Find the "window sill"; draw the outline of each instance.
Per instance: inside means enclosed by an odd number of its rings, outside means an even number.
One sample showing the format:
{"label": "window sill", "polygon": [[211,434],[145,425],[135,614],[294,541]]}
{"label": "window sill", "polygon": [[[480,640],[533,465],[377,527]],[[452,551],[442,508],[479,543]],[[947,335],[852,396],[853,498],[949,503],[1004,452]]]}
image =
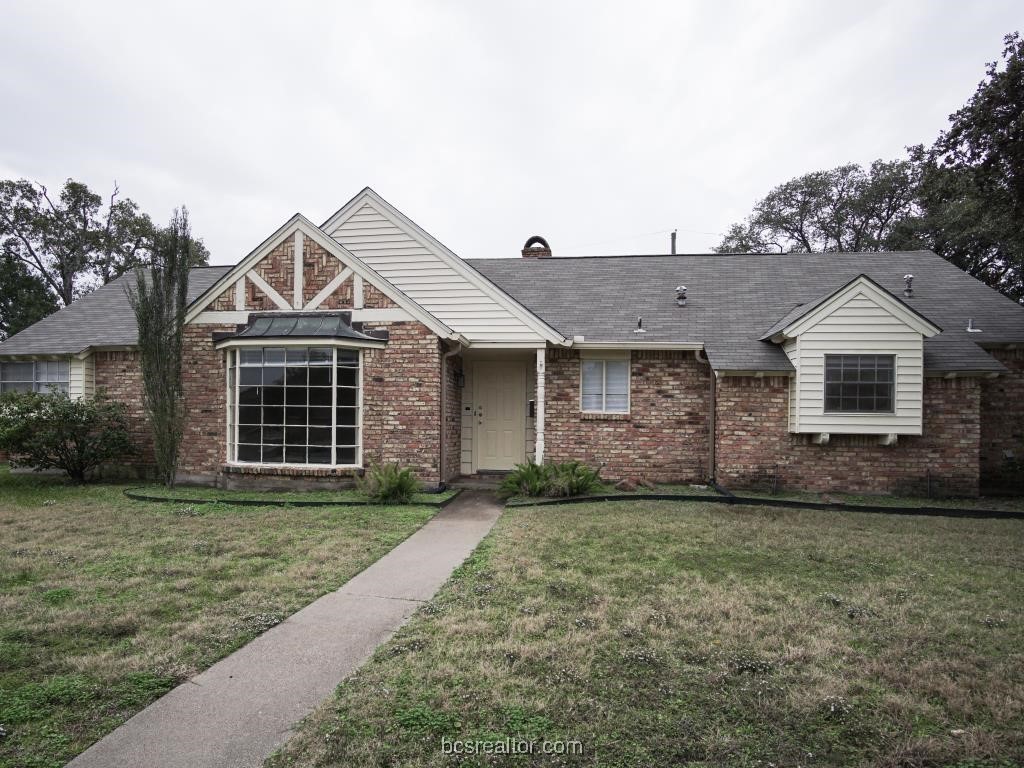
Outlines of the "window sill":
{"label": "window sill", "polygon": [[631,413],[614,413],[592,412],[580,412],[580,418],[584,421],[631,421]]}
{"label": "window sill", "polygon": [[312,477],[347,476],[360,475],[364,472],[362,466],[352,465],[299,465],[228,463],[222,466],[222,472],[229,474],[275,476]]}

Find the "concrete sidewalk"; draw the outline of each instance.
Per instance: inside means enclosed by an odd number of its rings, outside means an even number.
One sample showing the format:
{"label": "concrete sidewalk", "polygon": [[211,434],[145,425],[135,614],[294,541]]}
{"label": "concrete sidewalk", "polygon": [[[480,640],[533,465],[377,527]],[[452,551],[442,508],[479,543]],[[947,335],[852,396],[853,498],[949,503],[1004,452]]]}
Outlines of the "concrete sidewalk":
{"label": "concrete sidewalk", "polygon": [[292,728],[332,693],[337,684],[356,670],[424,601],[429,599],[480,542],[500,515],[501,508],[490,492],[466,491],[416,533],[335,592],[324,596],[149,706],[67,764],[73,768],[256,768],[290,736]]}

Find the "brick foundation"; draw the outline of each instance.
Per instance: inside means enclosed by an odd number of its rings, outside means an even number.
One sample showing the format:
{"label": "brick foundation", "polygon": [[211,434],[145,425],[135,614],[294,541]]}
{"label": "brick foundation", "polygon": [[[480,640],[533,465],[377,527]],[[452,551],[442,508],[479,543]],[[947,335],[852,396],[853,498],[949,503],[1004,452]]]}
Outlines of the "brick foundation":
{"label": "brick foundation", "polygon": [[580,460],[601,468],[605,479],[642,478],[660,482],[701,481],[707,475],[708,435],[709,368],[696,360],[694,353],[671,351],[631,352],[630,413],[621,415],[583,414],[580,409],[580,355],[576,350],[548,350],[547,357],[545,411],[546,462]]}
{"label": "brick foundation", "polygon": [[934,493],[977,495],[979,488],[979,464],[981,387],[978,379],[925,379],[923,436],[900,436],[896,446],[880,447],[877,436],[833,435],[826,446],[813,445],[808,436],[788,433],[788,378],[719,377],[717,389],[716,459],[718,482],[730,488],[746,488],[763,485],[777,470],[780,487],[797,490],[913,494],[928,493],[929,478]]}

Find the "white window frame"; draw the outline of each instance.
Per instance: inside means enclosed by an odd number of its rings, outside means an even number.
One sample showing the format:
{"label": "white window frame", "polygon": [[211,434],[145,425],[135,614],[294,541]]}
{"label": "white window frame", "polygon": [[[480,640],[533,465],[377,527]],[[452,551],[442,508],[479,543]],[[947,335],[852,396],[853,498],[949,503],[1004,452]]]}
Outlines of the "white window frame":
{"label": "white window frame", "polygon": [[[587,355],[581,356],[579,378],[579,407],[581,413],[607,415],[628,415],[631,411],[632,372],[631,357],[628,352],[624,355],[615,356],[611,355],[593,356]],[[626,399],[626,410],[607,410],[607,363],[625,363],[627,376]],[[601,394],[602,406],[600,410],[589,409],[584,407],[584,367],[586,363],[602,363],[602,390]]]}
{"label": "white window frame", "polygon": [[[32,380],[25,379],[14,381],[3,381],[2,369],[0,372],[0,393],[16,391],[28,391],[45,394],[54,391],[58,391],[70,396],[71,363],[69,359],[53,358],[55,359],[7,360],[0,361],[0,370],[3,366],[13,364],[18,365],[27,364],[32,365]],[[39,376],[39,364],[63,364],[67,366],[67,379],[49,380],[42,380]],[[5,390],[3,384],[31,384],[30,390]],[[49,385],[57,385],[56,389]]]}
{"label": "white window frame", "polygon": [[[849,416],[856,417],[895,416],[897,409],[899,355],[895,353],[875,352],[825,352],[822,358],[822,413],[826,416]],[[892,391],[891,406],[890,410],[831,410],[827,407],[828,401],[828,361],[829,357],[859,357],[890,358],[892,362],[892,381],[890,382]],[[845,382],[839,382],[840,386]]]}
{"label": "white window frame", "polygon": [[[278,339],[268,339],[261,343],[229,347],[227,353],[229,399],[227,405],[228,434],[227,463],[232,466],[258,468],[278,468],[303,470],[318,469],[357,469],[363,467],[363,454],[364,432],[363,425],[365,348],[328,343],[312,340],[290,342]],[[331,425],[331,463],[272,463],[241,461],[237,460],[239,440],[239,406],[240,382],[239,366],[241,348],[268,348],[327,347],[332,348]],[[339,349],[358,352],[357,396],[356,401],[356,424],[358,441],[356,446],[355,463],[337,464],[337,370]],[[234,370],[234,382],[230,378],[230,370]]]}

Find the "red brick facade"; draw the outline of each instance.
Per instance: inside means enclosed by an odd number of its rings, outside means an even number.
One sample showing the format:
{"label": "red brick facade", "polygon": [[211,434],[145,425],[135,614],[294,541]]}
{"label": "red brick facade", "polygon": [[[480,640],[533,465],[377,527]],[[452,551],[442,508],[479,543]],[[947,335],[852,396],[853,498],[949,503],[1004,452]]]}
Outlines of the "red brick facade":
{"label": "red brick facade", "polygon": [[1004,488],[1011,490],[1024,490],[1021,468],[1024,464],[1024,349],[1005,350],[989,350],[990,354],[1001,362],[1009,369],[1009,373],[993,379],[986,379],[981,381],[981,473],[983,487]]}
{"label": "red brick facade", "polygon": [[926,379],[924,390],[924,419],[922,436],[900,436],[895,446],[879,446],[877,436],[833,435],[827,445],[812,445],[808,436],[788,433],[788,378],[719,377],[717,389],[716,458],[718,482],[732,489],[762,484],[769,476],[777,473],[780,487],[813,491],[843,491],[873,493],[927,493],[930,482],[933,492],[977,495],[979,487],[979,467],[981,386],[978,379]]}
{"label": "red brick facade", "polygon": [[[130,439],[133,447],[131,455],[117,465],[115,474],[132,474],[145,475],[151,470],[154,461],[152,436],[143,401],[143,384],[138,352],[133,351],[103,351],[95,353],[95,384],[97,394],[102,394],[125,405],[128,419]],[[111,474],[109,469],[104,474]]]}
{"label": "red brick facade", "polygon": [[709,369],[690,352],[663,351],[631,352],[630,414],[585,414],[580,411],[580,353],[574,350],[549,350],[546,357],[545,436],[546,461],[580,460],[602,468],[602,476],[608,479],[645,478],[655,481],[696,481],[704,479],[707,473],[708,435]]}
{"label": "red brick facade", "polygon": [[459,382],[464,380],[462,376],[463,364],[460,356],[449,357],[445,372],[446,406],[444,417],[445,465],[442,475],[445,482],[459,476],[461,469],[461,423],[462,389]]}

